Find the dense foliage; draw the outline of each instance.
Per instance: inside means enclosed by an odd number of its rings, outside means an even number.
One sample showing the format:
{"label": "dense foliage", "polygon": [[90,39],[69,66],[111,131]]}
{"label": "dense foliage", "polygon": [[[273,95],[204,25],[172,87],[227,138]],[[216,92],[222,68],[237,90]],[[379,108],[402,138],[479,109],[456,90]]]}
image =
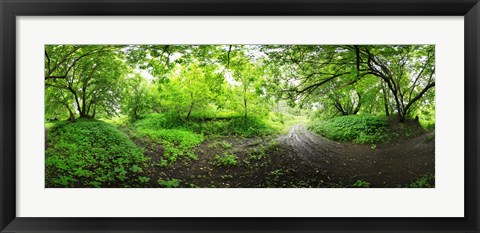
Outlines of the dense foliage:
{"label": "dense foliage", "polygon": [[423,131],[416,122],[407,122],[398,124],[385,116],[361,116],[351,115],[349,116],[342,116],[336,117],[326,120],[317,120],[310,123],[308,127],[311,131],[336,141],[347,142],[351,142],[365,144],[384,143],[403,138],[408,138],[416,136],[424,132]]}
{"label": "dense foliage", "polygon": [[46,186],[51,187],[65,186],[70,187],[80,186],[93,187],[107,187],[124,186],[124,184],[134,184],[136,180],[141,174],[143,165],[147,160],[143,154],[143,149],[137,147],[128,137],[113,126],[100,121],[80,120],[74,124],[62,123],[57,123],[47,131],[49,140],[46,151],[45,171]]}
{"label": "dense foliage", "polygon": [[[205,143],[213,144],[225,139],[239,138],[250,140],[286,133],[291,126],[306,124],[311,131],[336,141],[365,144],[387,143],[399,139],[413,137],[435,128],[435,45],[45,45],[45,122],[47,126],[46,173],[46,186],[51,187],[99,187],[134,186],[152,184],[168,187],[187,185],[174,178],[148,177],[145,171],[153,165],[164,168],[174,166],[179,160],[197,161]],[[236,154],[216,151],[214,165],[220,167],[232,167],[242,162]],[[152,164],[146,165],[147,157],[153,158]],[[357,186],[366,186],[360,181]]]}
{"label": "dense foliage", "polygon": [[291,106],[299,106],[305,109],[316,109],[324,116],[364,114],[394,116],[400,121],[421,116],[431,122],[434,112],[435,60],[435,47],[431,45],[268,45],[261,46],[247,45],[200,46],[188,45],[138,46],[134,45],[116,46],[88,45],[46,45],[45,50],[46,119],[64,119],[109,117],[120,114],[128,115],[132,121],[152,112],[173,114],[180,120],[189,121],[193,115],[209,114],[214,116],[223,112],[233,112],[247,121],[249,117],[266,117],[282,99],[288,100]]}

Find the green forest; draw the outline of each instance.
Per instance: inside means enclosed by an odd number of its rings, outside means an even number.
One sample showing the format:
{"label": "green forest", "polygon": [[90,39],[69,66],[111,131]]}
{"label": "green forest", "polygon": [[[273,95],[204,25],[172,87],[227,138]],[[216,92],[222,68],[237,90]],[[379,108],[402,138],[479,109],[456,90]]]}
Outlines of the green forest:
{"label": "green forest", "polygon": [[435,45],[45,45],[44,63],[45,97],[45,188],[324,188],[435,188]]}

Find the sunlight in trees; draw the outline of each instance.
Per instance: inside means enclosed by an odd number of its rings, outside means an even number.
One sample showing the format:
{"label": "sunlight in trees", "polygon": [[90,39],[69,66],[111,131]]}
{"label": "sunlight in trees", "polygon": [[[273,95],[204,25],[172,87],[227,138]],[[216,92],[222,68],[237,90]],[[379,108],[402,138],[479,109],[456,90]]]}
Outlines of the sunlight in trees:
{"label": "sunlight in trees", "polygon": [[[45,121],[53,136],[47,142],[48,171],[47,186],[125,186],[117,182],[129,180],[128,186],[157,185],[173,178],[164,174],[163,180],[154,180],[148,172],[157,174],[159,168],[166,169],[183,156],[193,160],[202,159],[201,155],[220,161],[207,162],[218,166],[226,161],[232,166],[253,166],[249,156],[267,158],[274,148],[264,144],[272,142],[279,151],[286,150],[277,144],[300,143],[275,137],[289,132],[304,131],[303,126],[321,136],[341,142],[363,144],[375,150],[378,144],[386,144],[424,135],[435,128],[435,45],[45,45]],[[96,142],[90,135],[100,135],[99,146],[119,142],[131,151],[135,151],[135,157],[141,164],[128,160],[102,170],[102,180],[97,180],[91,164],[77,165],[82,153]],[[221,140],[240,144],[222,148],[224,152],[218,152]],[[98,150],[104,163],[116,155]],[[259,186],[276,186],[274,178],[261,181]],[[242,145],[252,138],[258,138],[259,142],[253,147]],[[103,131],[87,132],[89,121]],[[73,144],[85,134],[85,144],[80,147]],[[96,152],[88,151],[89,159],[95,160]],[[245,150],[248,155],[239,155],[237,150]],[[180,179],[177,186],[189,186]],[[148,158],[157,162],[148,164]],[[142,149],[145,157],[139,155]],[[68,153],[76,154],[69,158]]]}
{"label": "sunlight in trees", "polygon": [[358,45],[332,46],[275,45],[255,46],[212,46],[165,45],[157,46],[48,45],[45,50],[46,119],[51,119],[99,117],[110,117],[120,114],[128,115],[133,119],[149,112],[174,112],[188,120],[190,114],[214,107],[219,111],[236,111],[248,118],[249,104],[252,112],[265,115],[273,103],[286,99],[292,106],[311,107],[319,102],[325,115],[371,114],[376,115],[396,116],[400,121],[425,113],[425,104],[434,110],[435,63],[434,46],[429,45],[377,46]]}

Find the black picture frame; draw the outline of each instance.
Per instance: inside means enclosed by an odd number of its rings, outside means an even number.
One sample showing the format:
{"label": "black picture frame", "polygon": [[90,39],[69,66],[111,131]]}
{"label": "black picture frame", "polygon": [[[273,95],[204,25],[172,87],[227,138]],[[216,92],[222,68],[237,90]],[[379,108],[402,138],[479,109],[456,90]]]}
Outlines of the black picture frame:
{"label": "black picture frame", "polygon": [[[73,0],[69,1],[51,0],[0,0],[1,21],[0,52],[0,114],[0,232],[300,232],[304,231],[317,232],[479,232],[479,162],[478,155],[479,89],[479,27],[480,5],[477,0],[302,0],[230,0],[144,0],[140,1],[130,0]],[[16,64],[16,16],[56,16],[58,15],[104,15],[108,16],[139,15],[276,15],[280,16],[299,15],[348,15],[352,16],[373,15],[385,15],[464,16],[465,60],[465,211],[464,218],[24,218],[16,217]]]}

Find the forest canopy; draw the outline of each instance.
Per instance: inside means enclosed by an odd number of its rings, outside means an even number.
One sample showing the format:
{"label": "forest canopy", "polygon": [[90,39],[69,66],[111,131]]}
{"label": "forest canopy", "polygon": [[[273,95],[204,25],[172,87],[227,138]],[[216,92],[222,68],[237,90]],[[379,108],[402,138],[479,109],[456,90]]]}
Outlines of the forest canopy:
{"label": "forest canopy", "polygon": [[435,113],[435,45],[46,45],[44,57],[45,101],[45,187],[313,187],[434,187]]}
{"label": "forest canopy", "polygon": [[435,79],[435,47],[431,45],[46,45],[45,50],[45,91],[46,119],[69,119],[73,121],[78,118],[108,118],[122,114],[133,120],[152,112],[173,114],[183,121],[187,121],[194,115],[206,115],[233,112],[246,118],[250,116],[262,117],[275,110],[275,106],[286,101],[292,107],[298,107],[326,117],[341,115],[367,114],[394,117],[401,121],[419,116],[432,117],[434,113]]}

